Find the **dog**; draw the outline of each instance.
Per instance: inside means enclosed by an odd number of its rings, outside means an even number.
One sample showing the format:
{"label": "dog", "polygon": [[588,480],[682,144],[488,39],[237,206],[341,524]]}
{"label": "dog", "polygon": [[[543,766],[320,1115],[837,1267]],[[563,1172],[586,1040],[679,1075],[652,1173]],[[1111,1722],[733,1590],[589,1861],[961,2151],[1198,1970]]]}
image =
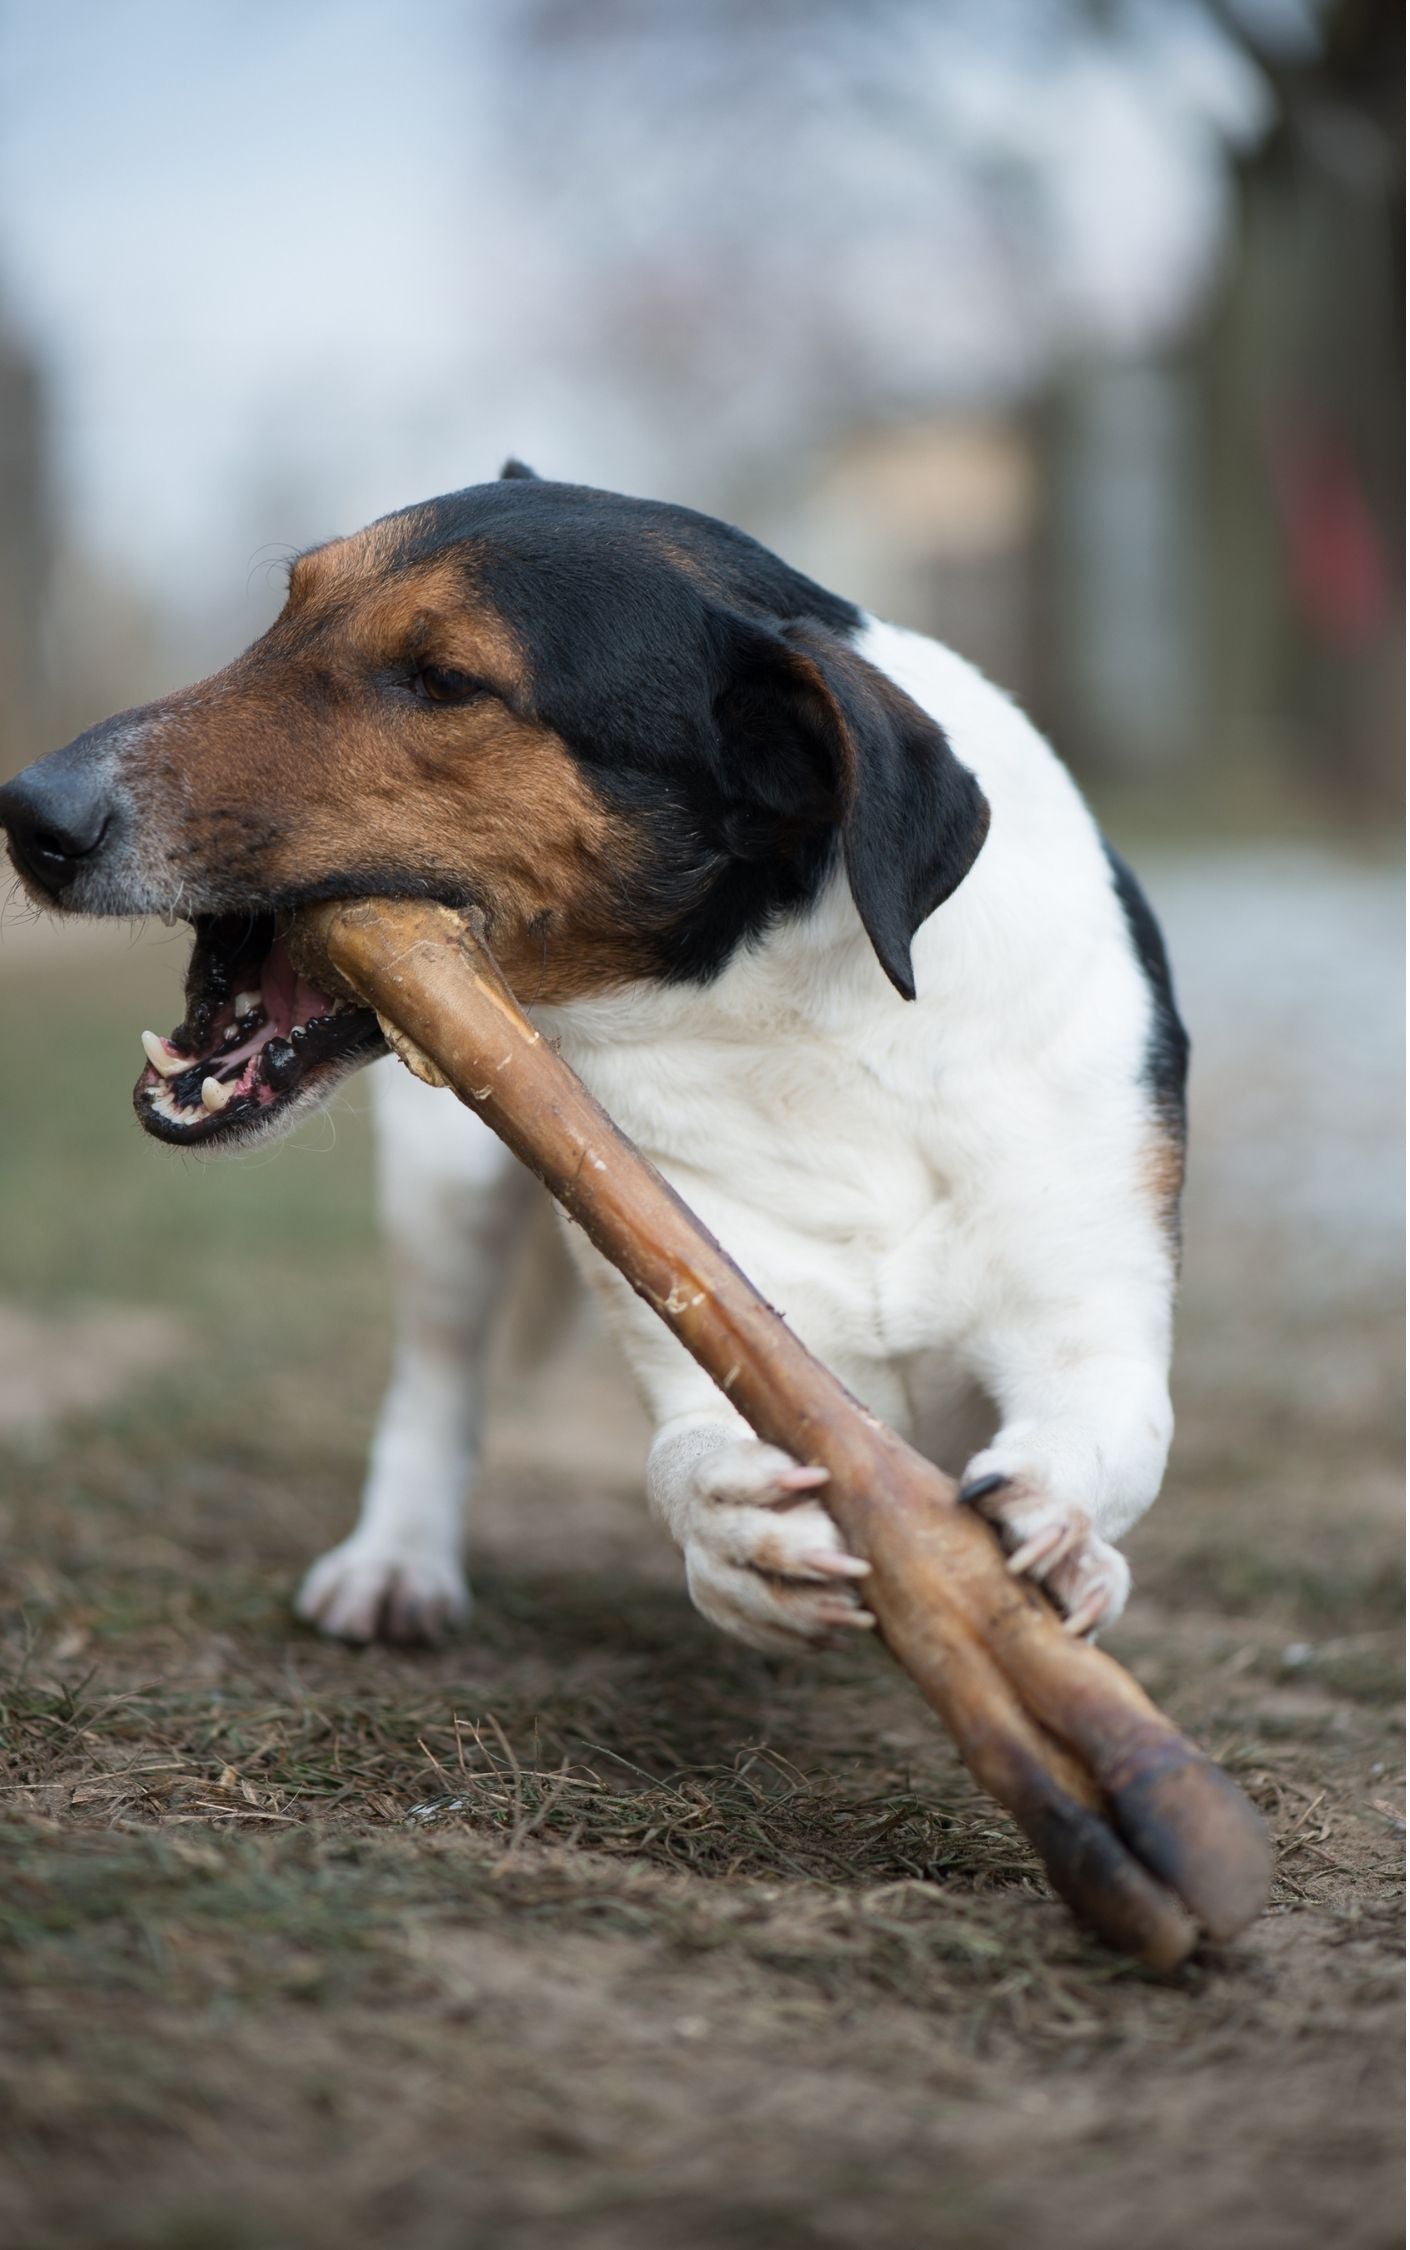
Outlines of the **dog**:
{"label": "dog", "polygon": [[[283,1129],[385,1048],[375,1015],[305,983],[281,935],[295,908],[326,898],[400,894],[478,908],[510,986],[589,1086],[812,1348],[872,1410],[961,1475],[964,1498],[995,1524],[1015,1572],[1044,1585],[1075,1634],[1093,1634],[1121,1614],[1131,1577],[1116,1543],[1157,1496],[1173,1431],[1168,1378],[1185,1144],[1186,1041],[1156,920],[1052,750],[1016,706],[958,654],[833,595],[733,528],[684,508],[544,480],[512,461],[500,479],[403,511],[296,559],[282,615],[252,648],[211,679],[94,727],[0,791],[0,815],[20,878],[40,905],[91,915],[185,917],[195,929],[183,1022],[168,1040],[147,1032],[135,1108],[145,1130],[177,1148],[235,1149]],[[302,1615],[350,1640],[433,1638],[467,1612],[460,1515],[473,1482],[491,1318],[525,1206],[527,1179],[478,1120],[389,1064],[378,1088],[381,1194],[396,1276],[400,1336],[356,1529],[307,1575]],[[847,1553],[824,1505],[825,1472],[759,1442],[683,1349],[572,1229],[571,1244],[608,1311],[656,1425],[645,1474],[650,1500],[682,1550],[691,1599],[719,1628],[771,1653],[834,1645],[867,1624],[864,1561]]]}

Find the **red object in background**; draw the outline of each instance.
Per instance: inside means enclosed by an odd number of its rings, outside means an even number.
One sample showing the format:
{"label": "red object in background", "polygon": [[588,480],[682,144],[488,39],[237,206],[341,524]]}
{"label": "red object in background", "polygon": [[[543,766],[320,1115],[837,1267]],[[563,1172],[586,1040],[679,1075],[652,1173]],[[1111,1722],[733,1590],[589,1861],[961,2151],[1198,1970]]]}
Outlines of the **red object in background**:
{"label": "red object in background", "polygon": [[1351,449],[1342,432],[1329,423],[1310,419],[1278,439],[1273,447],[1273,484],[1287,545],[1290,574],[1298,610],[1337,650],[1349,654],[1365,648],[1384,628],[1391,608],[1391,575],[1385,545],[1367,499]]}

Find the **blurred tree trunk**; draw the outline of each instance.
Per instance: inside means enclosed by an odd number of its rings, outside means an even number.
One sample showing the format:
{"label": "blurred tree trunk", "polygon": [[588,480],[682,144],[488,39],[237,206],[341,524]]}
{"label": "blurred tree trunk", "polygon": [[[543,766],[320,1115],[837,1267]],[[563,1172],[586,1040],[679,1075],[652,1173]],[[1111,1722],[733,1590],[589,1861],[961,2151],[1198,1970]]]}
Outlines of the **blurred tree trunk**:
{"label": "blurred tree trunk", "polygon": [[1202,527],[1192,473],[1197,453],[1197,410],[1188,363],[1179,355],[1107,358],[1070,370],[1049,394],[1041,417],[1044,501],[1041,531],[1044,599],[1038,715],[1082,778],[1140,787],[1149,780],[1168,803],[1194,753],[1199,699],[1195,586]]}
{"label": "blurred tree trunk", "polygon": [[13,334],[0,324],[0,779],[10,776],[46,746],[46,673],[44,659],[44,626],[54,546],[47,458],[47,423],[42,375],[37,360]]}
{"label": "blurred tree trunk", "polygon": [[1282,74],[1279,126],[1263,150],[1244,165],[1240,223],[1204,351],[1206,513],[1209,529],[1203,587],[1207,655],[1205,753],[1230,779],[1284,776],[1308,806],[1364,819],[1388,812],[1402,792],[1400,658],[1403,635],[1403,356],[1400,317],[1403,228],[1403,16],[1399,8],[1356,3],[1334,10],[1317,66]]}

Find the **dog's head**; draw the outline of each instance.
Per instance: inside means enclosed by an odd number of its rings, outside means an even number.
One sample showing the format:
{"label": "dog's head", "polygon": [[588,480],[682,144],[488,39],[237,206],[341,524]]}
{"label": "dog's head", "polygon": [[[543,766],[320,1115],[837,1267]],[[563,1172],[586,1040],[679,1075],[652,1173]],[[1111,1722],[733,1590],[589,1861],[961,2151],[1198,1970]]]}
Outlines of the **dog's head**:
{"label": "dog's head", "polygon": [[184,1023],[168,1042],[151,1038],[135,1101],[145,1126],[181,1144],[236,1140],[292,1114],[382,1047],[373,1017],[329,1002],[297,978],[279,933],[296,907],[316,898],[396,894],[477,906],[505,974],[524,1003],[569,1001],[640,979],[708,980],[740,945],[813,900],[839,851],[859,916],[891,983],[911,997],[911,935],[966,874],[985,836],[987,804],[933,721],[852,647],[860,615],[732,528],[689,511],[539,479],[512,462],[501,479],[392,516],[296,560],[283,614],[253,647],[214,678],[95,727],[0,790],[0,816],[18,872],[41,904],[94,915],[179,915],[196,928]]}

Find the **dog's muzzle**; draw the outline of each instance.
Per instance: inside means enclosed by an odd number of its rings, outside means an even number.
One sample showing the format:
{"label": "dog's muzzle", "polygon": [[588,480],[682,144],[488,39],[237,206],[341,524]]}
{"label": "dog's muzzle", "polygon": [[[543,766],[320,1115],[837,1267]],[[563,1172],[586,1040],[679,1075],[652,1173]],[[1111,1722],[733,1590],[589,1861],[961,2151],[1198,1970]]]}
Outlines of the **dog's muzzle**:
{"label": "dog's muzzle", "polygon": [[7,837],[10,857],[29,894],[42,906],[90,915],[127,916],[164,912],[172,886],[162,852],[141,837],[126,766],[130,753],[147,739],[150,715],[147,711],[131,711],[107,719],[23,770],[0,790],[0,829]]}
{"label": "dog's muzzle", "polygon": [[284,1127],[328,1096],[347,1074],[386,1051],[374,1013],[318,991],[297,973],[282,934],[299,901],[290,898],[277,913],[258,895],[212,901],[210,881],[192,881],[184,854],[178,878],[157,824],[138,816],[123,754],[151,739],[152,714],[138,711],[108,721],[26,769],[0,792],[0,820],[16,870],[35,901],[70,914],[182,919],[191,923],[194,943],[186,977],[186,1016],[169,1039],[149,1030],[141,1035],[146,1064],[134,1090],[134,1107],[147,1132],[179,1146],[233,1146]]}

